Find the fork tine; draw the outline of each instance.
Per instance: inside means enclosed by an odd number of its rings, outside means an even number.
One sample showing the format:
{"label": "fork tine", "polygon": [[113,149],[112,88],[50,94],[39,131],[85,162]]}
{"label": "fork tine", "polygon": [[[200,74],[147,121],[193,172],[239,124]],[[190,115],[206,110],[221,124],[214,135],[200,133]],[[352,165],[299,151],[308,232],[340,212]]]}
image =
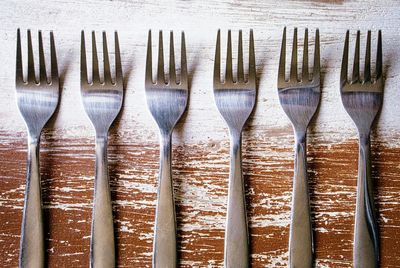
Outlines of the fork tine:
{"label": "fork tine", "polygon": [[367,38],[366,51],[365,57],[364,74],[364,82],[370,82],[371,80],[371,65],[370,67],[371,61],[371,31],[369,30],[367,34]]}
{"label": "fork tine", "polygon": [[360,31],[357,31],[357,35],[355,48],[355,52],[353,68],[352,81],[353,82],[359,81],[359,70],[360,52]]}
{"label": "fork tine", "polygon": [[158,60],[157,79],[157,83],[165,83],[164,65],[163,46],[163,39],[162,32],[160,29],[159,34],[159,43]]}
{"label": "fork tine", "polygon": [[146,63],[145,80],[145,84],[153,84],[152,73],[152,49],[151,34],[151,30],[149,30],[148,35],[147,50]]}
{"label": "fork tine", "polygon": [[297,81],[298,77],[297,72],[297,28],[295,28],[294,31],[293,43],[292,50],[292,55],[290,73],[290,81]]}
{"label": "fork tine", "polygon": [[28,82],[36,82],[35,74],[34,61],[33,50],[32,46],[31,31],[29,30],[27,31],[28,39]]}
{"label": "fork tine", "polygon": [[41,84],[43,83],[47,83],[47,77],[45,63],[44,53],[43,46],[42,35],[41,31],[38,31],[39,47],[39,68],[40,80],[39,80]]}
{"label": "fork tine", "polygon": [[180,84],[182,87],[187,89],[188,87],[188,80],[187,67],[186,48],[185,39],[185,35],[183,31],[181,34],[181,69]]}
{"label": "fork tine", "polygon": [[250,36],[249,53],[249,77],[248,82],[254,84],[255,86],[256,80],[256,70],[255,55],[255,51],[254,40],[253,31],[251,28],[250,32]]}
{"label": "fork tine", "polygon": [[99,70],[97,52],[96,41],[95,37],[95,33],[96,32],[92,31],[92,75],[92,83],[100,83]]}
{"label": "fork tine", "polygon": [[238,82],[243,82],[244,80],[244,75],[243,58],[243,53],[242,36],[242,30],[239,30],[238,50],[238,59],[237,74],[237,78]]}
{"label": "fork tine", "polygon": [[308,63],[308,30],[306,27],[304,37],[303,57],[302,72],[302,81],[307,81],[309,80]]}
{"label": "fork tine", "polygon": [[86,56],[85,39],[84,32],[82,29],[81,34],[81,85],[88,83],[87,68]]}
{"label": "fork tine", "polygon": [[380,79],[382,76],[382,41],[381,30],[379,30],[378,33],[378,42],[377,49],[376,66],[376,80]]}
{"label": "fork tine", "polygon": [[316,29],[315,40],[315,44],[314,59],[313,76],[313,80],[320,80],[320,42],[319,29]]}
{"label": "fork tine", "polygon": [[111,84],[112,82],[110,69],[110,65],[109,60],[107,42],[106,33],[104,30],[102,34],[103,42],[103,54],[104,72],[104,83]]}
{"label": "fork tine", "polygon": [[214,86],[220,83],[220,79],[221,75],[220,76],[221,68],[220,64],[221,65],[220,61],[221,57],[220,52],[220,30],[218,30],[217,37],[215,54],[214,67]]}
{"label": "fork tine", "polygon": [[225,72],[225,83],[229,82],[233,82],[232,63],[232,49],[231,34],[231,30],[228,30],[228,34],[227,49],[226,69]]}
{"label": "fork tine", "polygon": [[118,34],[116,30],[114,33],[115,45],[115,84],[119,85],[123,85],[123,78],[122,67],[120,51]]}
{"label": "fork tine", "polygon": [[169,70],[170,84],[176,84],[176,76],[175,61],[174,50],[174,46],[173,31],[170,31],[170,53],[169,66]]}
{"label": "fork tine", "polygon": [[17,43],[16,62],[16,83],[23,83],[23,77],[22,60],[22,55],[21,42],[21,38],[20,29],[17,29]]}
{"label": "fork tine", "polygon": [[285,68],[286,50],[286,27],[284,27],[282,39],[280,57],[279,63],[278,78],[278,84],[286,83],[285,82]]}
{"label": "fork tine", "polygon": [[349,30],[347,30],[346,34],[344,47],[342,60],[341,71],[340,82],[342,86],[347,83],[348,65],[348,61],[349,43]]}
{"label": "fork tine", "polygon": [[56,52],[55,45],[54,36],[52,30],[50,33],[50,48],[51,66],[51,83],[58,83],[59,81],[58,68]]}

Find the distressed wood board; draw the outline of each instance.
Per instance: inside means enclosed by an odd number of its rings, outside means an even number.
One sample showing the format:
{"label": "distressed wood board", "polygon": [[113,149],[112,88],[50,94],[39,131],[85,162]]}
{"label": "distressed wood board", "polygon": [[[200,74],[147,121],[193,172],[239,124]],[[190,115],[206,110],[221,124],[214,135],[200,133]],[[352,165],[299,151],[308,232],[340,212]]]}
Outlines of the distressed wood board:
{"label": "distressed wood board", "polygon": [[311,43],[317,27],[321,31],[322,96],[320,106],[308,132],[308,168],[316,245],[316,267],[351,267],[358,152],[356,130],[341,104],[339,90],[339,73],[345,31],[350,28],[353,48],[356,30],[362,30],[362,50],[365,46],[366,30],[371,29],[375,49],[377,30],[382,29],[383,39],[385,86],[384,104],[372,132],[372,175],[374,180],[381,244],[381,267],[400,267],[400,108],[400,64],[400,39],[398,29],[400,22],[400,4],[395,0],[373,1],[232,1],[131,1],[125,0],[103,1],[76,1],[3,0],[0,12],[1,27],[0,32],[0,162],[0,262],[2,267],[14,267],[18,265],[19,244],[26,171],[26,130],[15,103],[15,62],[16,28],[21,28],[26,43],[26,29],[32,28],[34,41],[38,29],[43,30],[47,47],[49,30],[54,31],[60,73],[62,82],[60,107],[42,133],[41,152],[42,193],[46,225],[46,248],[49,267],[88,267],[89,244],[94,170],[94,133],[80,100],[79,67],[80,31],[96,30],[99,42],[101,30],[107,31],[112,52],[112,31],[118,30],[126,85],[123,109],[110,132],[109,159],[118,259],[118,267],[151,267],[153,228],[155,213],[158,160],[158,131],[146,107],[144,91],[144,71],[148,29],[153,29],[153,43],[157,43],[157,30],[175,30],[175,49],[179,48],[179,31],[185,30],[191,88],[188,108],[173,134],[173,174],[177,213],[179,267],[223,267],[223,245],[229,166],[229,140],[228,131],[214,104],[212,89],[212,71],[217,29],[221,27],[224,44],[227,30],[232,29],[236,48],[237,29],[243,29],[247,47],[249,28],[254,29],[258,80],[257,105],[243,133],[243,167],[246,184],[248,216],[251,239],[251,258],[253,267],[287,267],[291,190],[293,170],[293,136],[290,123],[279,105],[276,87],[277,68],[283,27],[287,26],[290,43],[293,27],[299,27],[299,43],[305,27],[309,27]]}

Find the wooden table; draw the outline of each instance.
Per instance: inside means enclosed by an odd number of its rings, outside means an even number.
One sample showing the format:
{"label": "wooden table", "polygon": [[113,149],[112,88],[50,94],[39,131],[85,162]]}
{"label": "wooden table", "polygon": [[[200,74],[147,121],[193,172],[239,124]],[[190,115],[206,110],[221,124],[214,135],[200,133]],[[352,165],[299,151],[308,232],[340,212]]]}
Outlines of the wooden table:
{"label": "wooden table", "polygon": [[[384,71],[386,79],[384,105],[372,133],[372,175],[375,181],[381,243],[382,267],[400,267],[400,111],[399,46],[400,6],[398,1],[254,1],[133,1],[125,0],[103,1],[50,1],[4,0],[0,12],[1,29],[0,34],[0,162],[0,262],[2,267],[17,267],[26,169],[26,130],[15,104],[15,62],[16,28],[21,27],[25,43],[27,27],[34,31],[33,39],[37,41],[36,30],[43,29],[47,47],[49,29],[54,31],[62,84],[60,107],[43,132],[41,151],[42,190],[45,219],[48,262],[50,267],[88,267],[88,261],[94,170],[94,133],[81,105],[79,79],[80,31],[106,30],[111,44],[113,30],[118,30],[126,85],[123,110],[110,131],[109,160],[119,267],[151,267],[151,262],[158,165],[158,136],[157,129],[146,107],[144,91],[144,73],[147,31],[153,28],[153,40],[157,40],[155,33],[160,29],[166,30],[185,31],[191,82],[189,106],[173,135],[173,173],[176,202],[180,267],[221,267],[223,263],[223,245],[229,163],[229,141],[227,128],[215,107],[212,90],[212,71],[217,29],[221,27],[225,44],[227,28],[232,29],[236,48],[237,29],[243,29],[247,48],[248,30],[254,28],[259,85],[256,107],[243,133],[243,161],[253,267],[286,267],[288,260],[288,239],[293,168],[293,137],[290,123],[280,107],[276,90],[277,67],[283,25],[288,26],[289,43],[295,26],[299,27],[299,37],[302,42],[304,27],[309,27],[311,42],[317,26],[321,31],[322,96],[320,107],[310,126],[308,136],[308,166],[316,246],[316,267],[351,267],[358,152],[356,130],[340,101],[339,74],[345,31],[350,28],[353,47],[356,30],[362,29],[362,47],[364,51],[366,31],[372,28],[374,55],[378,28],[383,30]],[[180,41],[176,37],[176,49]]]}

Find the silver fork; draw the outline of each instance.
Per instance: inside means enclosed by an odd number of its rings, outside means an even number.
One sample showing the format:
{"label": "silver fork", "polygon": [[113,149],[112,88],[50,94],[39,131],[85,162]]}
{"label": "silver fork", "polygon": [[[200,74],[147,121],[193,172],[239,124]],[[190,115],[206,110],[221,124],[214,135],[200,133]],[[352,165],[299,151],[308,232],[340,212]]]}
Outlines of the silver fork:
{"label": "silver fork", "polygon": [[20,30],[18,28],[17,33],[16,74],[16,88],[17,104],[20,112],[25,121],[28,132],[28,159],[25,195],[20,246],[19,267],[44,267],[44,263],[45,255],[43,225],[40,177],[39,151],[40,145],[40,135],[43,128],[54,112],[58,104],[59,96],[59,80],[53,32],[50,32],[51,74],[48,80],[46,73],[45,61],[41,30],[38,34],[39,44],[39,80],[36,79],[34,64],[34,60],[30,30],[27,31],[28,43],[28,61],[27,80],[24,79],[23,74]]}
{"label": "silver fork", "polygon": [[81,94],[84,108],[96,132],[95,148],[96,154],[96,166],[94,190],[94,199],[91,230],[90,253],[90,267],[115,267],[115,252],[113,222],[111,198],[109,180],[107,154],[108,131],[112,123],[120,111],[123,99],[123,80],[119,45],[117,32],[115,32],[115,78],[112,82],[107,45],[106,35],[103,31],[103,53],[104,69],[103,82],[100,78],[96,46],[95,33],[92,31],[92,83],[88,82],[85,42],[84,32],[82,30],[81,37]]}
{"label": "silver fork", "polygon": [[312,76],[310,77],[308,69],[308,29],[305,30],[302,71],[301,81],[299,80],[297,70],[297,28],[294,29],[294,33],[289,81],[285,79],[286,36],[286,29],[284,27],[279,66],[278,79],[278,93],[280,102],[284,111],[291,121],[294,130],[295,138],[295,156],[292,200],[291,219],[289,242],[289,267],[312,267],[313,263],[313,239],[310,212],[307,170],[306,138],[307,128],[311,119],[315,113],[320,101],[320,54],[319,33],[318,29],[316,30],[315,41],[314,64]]}
{"label": "silver fork", "polygon": [[348,65],[349,33],[347,30],[344,48],[342,63],[340,81],[340,89],[342,101],[344,107],[356,126],[359,134],[359,157],[356,208],[354,238],[353,259],[354,267],[359,268],[379,267],[379,249],[378,228],[375,216],[374,207],[373,189],[370,166],[370,132],[372,124],[382,104],[384,83],[382,73],[382,50],[381,31],[379,31],[376,64],[376,78],[372,81],[371,74],[371,32],[368,30],[365,59],[364,80],[360,78],[359,64],[360,58],[360,30],[357,33],[352,80],[348,81],[347,73]]}
{"label": "silver fork", "polygon": [[215,56],[213,85],[215,102],[218,109],[228,126],[230,134],[230,167],[228,197],[228,205],[225,235],[224,264],[225,267],[239,267],[243,268],[249,266],[249,247],[245,200],[245,194],[241,163],[241,135],[243,127],[251,113],[254,107],[256,98],[256,72],[253,31],[250,29],[249,58],[249,68],[248,81],[245,81],[243,63],[242,31],[239,31],[237,76],[236,83],[233,79],[231,32],[229,29],[228,34],[225,80],[221,82],[220,30],[218,31]]}
{"label": "silver fork", "polygon": [[145,82],[146,98],[148,107],[153,117],[159,128],[160,134],[160,163],[158,185],[154,243],[153,244],[153,267],[176,267],[177,263],[176,230],[175,207],[173,192],[171,165],[171,137],[174,128],[186,108],[188,96],[188,80],[185,42],[184,33],[181,34],[181,72],[179,83],[176,78],[173,35],[170,31],[169,81],[165,81],[162,31],[159,32],[159,44],[158,59],[157,80],[153,83],[152,72],[152,55],[151,32],[149,30],[147,51]]}

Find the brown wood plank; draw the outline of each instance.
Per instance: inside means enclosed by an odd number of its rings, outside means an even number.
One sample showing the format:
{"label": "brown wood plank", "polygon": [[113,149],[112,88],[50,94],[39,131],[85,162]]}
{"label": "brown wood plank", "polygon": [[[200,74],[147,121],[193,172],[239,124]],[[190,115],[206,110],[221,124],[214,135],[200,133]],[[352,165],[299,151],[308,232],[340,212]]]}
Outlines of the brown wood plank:
{"label": "brown wood plank", "polygon": [[[76,267],[88,266],[88,254],[94,169],[93,147],[91,139],[67,139],[48,131],[42,140],[41,165],[43,199],[46,223],[47,256],[50,267],[72,265]],[[211,142],[202,144],[178,144],[174,146],[173,168],[177,209],[179,247],[181,267],[221,266],[223,261],[223,244],[228,172],[228,142]],[[291,176],[293,171],[292,150],[290,146],[280,146],[292,143],[291,130],[286,128],[275,137],[260,133],[255,137],[245,134],[243,163],[247,190],[247,201],[251,238],[253,267],[286,267],[290,209]],[[316,244],[317,266],[350,267],[352,259],[352,238],[357,169],[357,142],[353,140],[327,146],[321,141],[319,135],[311,135],[309,145],[309,170]],[[158,144],[118,143],[118,139],[114,134],[110,141],[109,156],[113,195],[115,224],[119,267],[151,267],[152,227],[154,221],[158,159]],[[4,164],[0,174],[0,197],[1,203],[0,224],[1,258],[6,267],[13,267],[17,265],[24,185],[26,149],[24,134],[20,133],[12,142],[0,145],[0,158]],[[400,195],[400,168],[398,164],[400,148],[391,148],[374,139],[373,144],[373,176],[375,180],[381,240],[382,267],[396,267],[400,259],[398,254],[400,217],[398,210],[398,202]],[[1,140],[7,139],[12,134],[2,132]]]}

